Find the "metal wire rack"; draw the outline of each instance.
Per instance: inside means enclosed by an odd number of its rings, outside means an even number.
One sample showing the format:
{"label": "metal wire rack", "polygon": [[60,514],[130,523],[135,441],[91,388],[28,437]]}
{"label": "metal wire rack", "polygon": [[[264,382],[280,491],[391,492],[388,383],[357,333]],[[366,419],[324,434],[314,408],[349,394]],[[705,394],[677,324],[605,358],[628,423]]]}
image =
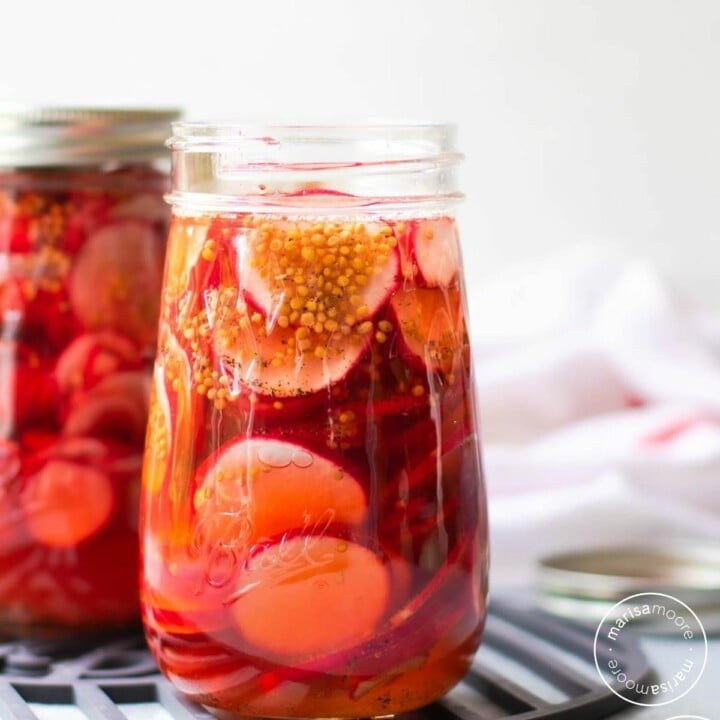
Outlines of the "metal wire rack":
{"label": "metal wire rack", "polygon": [[[420,710],[396,717],[400,720],[591,720],[604,717],[628,706],[600,682],[593,663],[594,628],[559,619],[529,605],[503,599],[492,603],[482,646],[464,680],[443,699]],[[44,718],[50,710],[74,708],[88,720],[129,720],[131,708],[141,704],[153,704],[174,720],[207,720],[212,717],[207,711],[186,701],[160,676],[140,634],[98,642],[38,640],[0,643],[0,719],[5,720],[37,720],[40,707]],[[652,674],[644,654],[632,639],[625,639],[615,649],[614,657],[622,662],[628,677],[640,682]]]}

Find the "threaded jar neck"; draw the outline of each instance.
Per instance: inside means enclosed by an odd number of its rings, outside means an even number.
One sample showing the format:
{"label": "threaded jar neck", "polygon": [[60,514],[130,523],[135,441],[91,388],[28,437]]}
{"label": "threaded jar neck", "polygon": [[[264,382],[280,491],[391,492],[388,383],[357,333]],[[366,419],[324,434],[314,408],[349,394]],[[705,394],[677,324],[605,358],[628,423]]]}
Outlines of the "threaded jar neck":
{"label": "threaded jar neck", "polygon": [[415,206],[447,206],[463,198],[458,188],[457,167],[462,159],[456,148],[455,126],[440,124],[406,125],[358,125],[336,126],[280,125],[256,126],[226,124],[177,122],[173,124],[173,135],[167,143],[172,153],[172,191],[168,197],[172,204],[216,210],[243,208],[252,211],[270,211],[273,207],[304,212],[313,207],[327,213],[352,208],[395,207],[406,211]]}

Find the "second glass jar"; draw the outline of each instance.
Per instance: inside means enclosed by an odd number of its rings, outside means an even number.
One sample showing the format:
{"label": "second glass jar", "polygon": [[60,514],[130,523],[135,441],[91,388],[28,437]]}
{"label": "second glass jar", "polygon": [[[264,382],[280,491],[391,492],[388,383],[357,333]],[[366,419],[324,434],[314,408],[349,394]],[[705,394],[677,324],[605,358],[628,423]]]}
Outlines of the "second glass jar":
{"label": "second glass jar", "polygon": [[0,113],[0,629],[11,634],[72,634],[110,629],[139,622],[137,514],[143,439],[145,435],[151,367],[155,345],[168,215],[162,196],[168,188],[168,162],[163,140],[176,111],[42,108]]}
{"label": "second glass jar", "polygon": [[484,497],[473,396],[455,204],[453,132],[448,127],[262,128],[179,124],[175,126],[173,208],[143,478],[143,614],[148,640],[164,674],[189,697],[224,716],[307,717],[362,717],[399,713],[434,701],[463,677],[478,645],[485,616],[487,550]]}

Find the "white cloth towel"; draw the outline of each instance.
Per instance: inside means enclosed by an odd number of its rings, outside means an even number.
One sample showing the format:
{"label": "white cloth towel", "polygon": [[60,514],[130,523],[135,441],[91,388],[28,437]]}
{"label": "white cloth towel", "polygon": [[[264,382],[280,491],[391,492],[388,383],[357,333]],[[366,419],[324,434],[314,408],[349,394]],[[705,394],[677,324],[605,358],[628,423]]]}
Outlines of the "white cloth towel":
{"label": "white cloth towel", "polygon": [[514,268],[484,284],[471,299],[472,342],[490,505],[492,534],[497,555],[523,560],[554,550],[632,542],[662,530],[662,537],[709,536],[720,539],[720,317],[702,313],[667,284],[651,264],[613,251],[584,246]]}

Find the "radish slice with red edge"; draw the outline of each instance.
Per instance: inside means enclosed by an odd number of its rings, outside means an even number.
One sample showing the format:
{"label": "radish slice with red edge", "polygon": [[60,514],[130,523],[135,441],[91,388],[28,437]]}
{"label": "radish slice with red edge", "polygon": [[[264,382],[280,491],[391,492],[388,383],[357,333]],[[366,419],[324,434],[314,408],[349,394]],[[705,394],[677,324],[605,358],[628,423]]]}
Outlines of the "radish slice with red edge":
{"label": "radish slice with red edge", "polygon": [[385,566],[375,554],[361,545],[329,536],[299,536],[264,548],[246,563],[240,579],[247,589],[231,604],[231,613],[242,635],[253,645],[278,658],[310,658],[356,645],[372,635],[385,611],[389,595],[389,583]]}
{"label": "radish slice with red edge", "polygon": [[114,504],[114,495],[111,483],[106,474],[94,468],[62,460],[51,460],[36,475],[28,479],[21,496],[21,504],[27,524],[33,536],[38,542],[51,547],[66,548],[75,546],[96,534],[105,526],[111,517]]}
{"label": "radish slice with red edge", "polygon": [[155,340],[163,269],[164,241],[149,224],[133,220],[121,220],[107,225],[93,233],[78,252],[70,277],[70,301],[75,314],[87,330],[111,329],[130,338],[142,347],[154,346]]}
{"label": "radish slice with red edge", "polygon": [[412,363],[429,370],[450,373],[456,365],[466,346],[464,321],[460,294],[457,288],[443,289],[413,288],[395,293],[391,301],[391,306],[395,315],[401,339],[403,353]]}
{"label": "radish slice with red edge", "polygon": [[214,547],[219,543],[245,549],[261,540],[274,537],[293,529],[316,534],[332,524],[358,527],[365,518],[368,503],[362,486],[349,471],[330,460],[302,446],[279,440],[252,438],[233,442],[226,445],[200,477],[194,499],[198,519],[200,543],[203,547]]}
{"label": "radish slice with red edge", "polygon": [[457,281],[460,267],[460,249],[457,228],[455,221],[447,217],[423,220],[414,223],[410,232],[410,240],[413,257],[423,281],[430,287],[449,287]]}
{"label": "radish slice with red edge", "polygon": [[[283,221],[263,224],[258,228],[235,225],[226,235],[235,248],[239,286],[250,302],[258,307],[267,318],[274,318],[281,314],[283,305],[296,299],[303,300],[302,306],[286,310],[289,315],[296,308],[299,315],[318,312],[314,306],[325,305],[323,313],[332,307],[340,324],[348,314],[355,316],[351,324],[373,316],[386,302],[399,283],[400,262],[395,239],[389,226],[382,223],[333,223],[313,225],[308,222],[294,223]],[[298,327],[301,322],[290,322]]]}
{"label": "radish slice with red edge", "polygon": [[354,333],[348,336],[336,332],[320,340],[310,335],[307,342],[315,344],[304,350],[296,345],[292,353],[288,353],[288,349],[297,342],[295,329],[274,327],[268,336],[258,330],[253,330],[246,319],[246,330],[241,328],[239,337],[231,348],[219,348],[221,372],[234,383],[238,382],[260,395],[275,398],[284,398],[300,396],[326,390],[344,378],[358,363],[371,343],[371,336]]}
{"label": "radish slice with red edge", "polygon": [[71,408],[63,426],[63,434],[67,436],[87,436],[100,435],[104,437],[114,437],[134,443],[142,443],[145,436],[150,382],[143,371],[115,373],[107,376],[86,392],[76,394],[71,404]]}
{"label": "radish slice with red edge", "polygon": [[134,219],[158,224],[166,222],[168,217],[168,205],[158,193],[138,193],[117,204],[109,210],[108,216],[112,219]]}
{"label": "radish slice with red edge", "polygon": [[89,387],[102,378],[123,369],[134,369],[142,366],[142,359],[135,345],[126,338],[111,331],[84,334],[76,338],[63,352],[58,359],[55,373],[61,392],[68,392]]}
{"label": "radish slice with red edge", "polygon": [[[465,564],[471,550],[472,537],[466,537],[456,544],[450,554],[420,591],[408,598],[406,602],[384,622],[377,626],[367,640],[349,647],[336,647],[325,653],[280,670],[274,669],[265,674],[274,677],[276,682],[308,682],[319,676],[345,677],[350,685],[351,697],[360,697],[368,683],[375,686],[385,678],[390,679],[402,668],[410,663],[414,669],[422,666],[436,643],[450,634],[459,636],[458,641],[465,640],[474,633],[479,632],[481,619],[474,610],[479,589],[473,586],[474,578]],[[255,680],[247,686],[251,692],[259,686]]]}

